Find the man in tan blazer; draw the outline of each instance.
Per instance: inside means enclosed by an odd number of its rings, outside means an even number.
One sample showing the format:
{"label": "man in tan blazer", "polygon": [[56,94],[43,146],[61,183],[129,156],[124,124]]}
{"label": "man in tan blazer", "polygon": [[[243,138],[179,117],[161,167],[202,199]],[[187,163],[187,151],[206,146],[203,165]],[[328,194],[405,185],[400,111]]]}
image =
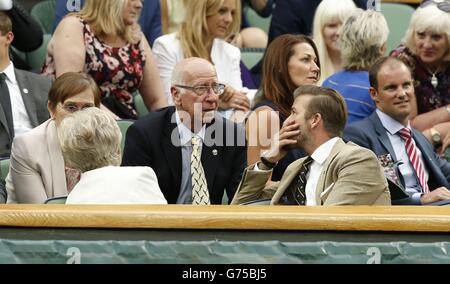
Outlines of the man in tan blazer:
{"label": "man in tan blazer", "polygon": [[[387,182],[382,169],[376,157],[372,152],[353,143],[344,143],[341,136],[347,120],[347,110],[343,97],[332,89],[306,85],[298,88],[295,92],[291,115],[284,123],[278,135],[274,138],[270,149],[262,154],[261,161],[248,167],[245,171],[239,187],[231,204],[240,204],[267,198],[271,198],[271,205],[390,205],[391,203]],[[298,160],[290,164],[280,181],[276,183],[267,185],[272,169],[281,158],[285,156],[289,147],[299,147],[304,149],[309,156]]]}

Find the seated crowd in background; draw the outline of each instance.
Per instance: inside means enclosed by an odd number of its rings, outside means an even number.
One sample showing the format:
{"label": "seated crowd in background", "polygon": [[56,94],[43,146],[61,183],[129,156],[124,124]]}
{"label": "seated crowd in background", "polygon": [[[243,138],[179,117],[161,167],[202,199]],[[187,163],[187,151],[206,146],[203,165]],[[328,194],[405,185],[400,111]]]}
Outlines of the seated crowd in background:
{"label": "seated crowd in background", "polygon": [[[147,0],[111,0],[57,1],[55,31],[49,43],[43,73],[51,78],[20,71],[10,60],[10,46],[24,43],[24,26],[36,24],[25,17],[16,17],[24,11],[9,0],[0,0],[0,24],[0,40],[5,44],[0,49],[0,91],[10,96],[0,96],[0,150],[3,158],[10,158],[10,167],[4,190],[0,181],[0,204],[4,198],[10,203],[41,203],[52,197],[70,195],[66,203],[143,203],[220,204],[227,200],[235,204],[251,202],[259,198],[270,198],[272,204],[308,205],[405,204],[415,205],[446,204],[449,198],[450,166],[433,151],[442,154],[450,143],[450,121],[446,71],[448,67],[450,15],[433,1],[425,1],[414,13],[403,44],[391,54],[405,61],[412,71],[398,61],[374,62],[385,53],[389,28],[382,14],[373,10],[363,11],[355,7],[367,8],[367,1],[319,1],[287,0],[273,2],[269,0]],[[244,3],[264,16],[273,12],[268,46],[261,64],[254,69],[263,69],[262,85],[255,97],[244,87],[240,49],[232,45],[250,38],[242,29],[245,18],[241,10]],[[135,94],[140,94],[150,114],[134,123],[122,140],[114,119],[138,119],[135,103]],[[161,24],[173,20],[174,6],[186,9],[180,28],[162,36]],[[132,176],[140,177],[134,192],[119,198],[120,183]],[[97,130],[92,141],[86,138],[94,123],[103,123],[104,136]],[[309,30],[301,35],[275,35],[277,31],[291,30],[296,33],[303,29]],[[123,161],[121,169],[117,141],[125,142]],[[78,154],[90,143],[101,144],[95,151]],[[109,196],[104,196],[111,179],[127,176],[113,185]],[[77,115],[70,113],[95,106],[103,108],[110,116],[96,108]],[[340,137],[347,123],[344,138],[369,149],[344,143]],[[77,163],[78,159],[90,159],[94,164]],[[258,33],[254,32],[252,43],[259,44]],[[322,81],[332,90],[315,86]],[[314,43],[310,37],[314,17]],[[14,39],[15,24],[20,34]],[[68,134],[79,131],[78,139]],[[112,159],[88,158],[106,156]],[[34,38],[29,38],[31,49]],[[42,31],[35,36],[42,38]]]}

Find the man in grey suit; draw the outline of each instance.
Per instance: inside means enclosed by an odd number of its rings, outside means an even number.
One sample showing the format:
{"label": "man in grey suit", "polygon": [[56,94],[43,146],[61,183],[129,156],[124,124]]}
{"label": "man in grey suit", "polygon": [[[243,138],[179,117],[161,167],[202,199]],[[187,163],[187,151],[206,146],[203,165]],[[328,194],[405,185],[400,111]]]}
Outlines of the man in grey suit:
{"label": "man in grey suit", "polygon": [[[343,97],[334,90],[310,85],[302,85],[294,93],[294,100],[291,110],[291,114],[285,121],[278,135],[273,140],[270,150],[262,154],[261,161],[247,168],[244,172],[241,182],[233,200],[231,204],[239,204],[260,199],[271,198],[271,204],[294,205],[390,205],[390,196],[386,180],[376,157],[370,150],[358,146],[353,143],[344,143],[340,137],[347,120],[347,110]],[[280,181],[273,184],[267,184],[273,168],[279,160],[285,156],[289,147],[300,147],[310,156],[295,161],[289,165]]]}
{"label": "man in grey suit", "polygon": [[[353,142],[371,150],[378,156],[380,160],[386,162],[385,171],[392,182],[389,186],[404,188],[407,194],[404,198],[393,200],[393,204],[406,205],[439,205],[450,204],[450,163],[436,155],[431,144],[422,133],[411,127],[409,121],[409,116],[412,110],[411,103],[414,99],[414,82],[409,69],[400,59],[389,57],[384,57],[375,62],[369,72],[370,86],[370,94],[377,107],[376,111],[365,119],[349,125],[344,132],[344,140]],[[392,162],[386,163],[387,157]],[[394,165],[398,164],[398,167],[388,165]]]}
{"label": "man in grey suit", "polygon": [[42,123],[49,118],[47,107],[48,92],[51,86],[51,79],[32,73],[16,69],[10,59],[9,49],[14,37],[11,20],[5,12],[0,12],[0,158],[9,158],[12,141],[15,135],[19,135],[28,131]]}

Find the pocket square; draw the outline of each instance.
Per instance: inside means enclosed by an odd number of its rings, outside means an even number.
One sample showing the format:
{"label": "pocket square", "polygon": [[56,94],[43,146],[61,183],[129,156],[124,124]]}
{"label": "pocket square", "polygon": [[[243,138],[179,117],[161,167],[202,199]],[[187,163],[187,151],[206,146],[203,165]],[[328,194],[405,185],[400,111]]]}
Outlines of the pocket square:
{"label": "pocket square", "polygon": [[331,190],[332,190],[335,183],[334,182],[328,186],[320,195],[320,197],[322,200],[324,196],[328,195]]}

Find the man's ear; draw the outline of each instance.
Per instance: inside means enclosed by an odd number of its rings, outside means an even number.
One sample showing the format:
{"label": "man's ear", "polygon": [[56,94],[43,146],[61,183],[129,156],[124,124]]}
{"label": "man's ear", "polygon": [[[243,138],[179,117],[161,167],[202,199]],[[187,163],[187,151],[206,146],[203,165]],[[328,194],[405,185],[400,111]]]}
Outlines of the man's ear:
{"label": "man's ear", "polygon": [[320,125],[320,124],[322,121],[322,117],[320,113],[317,113],[313,115],[310,119],[310,125],[311,129],[313,129]]}
{"label": "man's ear", "polygon": [[8,45],[12,45],[11,44],[14,39],[14,34],[12,32],[8,32],[6,35],[6,40]]}
{"label": "man's ear", "polygon": [[182,95],[180,89],[172,86],[171,89],[171,93],[173,101],[176,106],[181,105],[181,97]]}
{"label": "man's ear", "polygon": [[379,102],[377,90],[375,88],[371,87],[370,86],[369,92],[372,99],[376,104]]}

